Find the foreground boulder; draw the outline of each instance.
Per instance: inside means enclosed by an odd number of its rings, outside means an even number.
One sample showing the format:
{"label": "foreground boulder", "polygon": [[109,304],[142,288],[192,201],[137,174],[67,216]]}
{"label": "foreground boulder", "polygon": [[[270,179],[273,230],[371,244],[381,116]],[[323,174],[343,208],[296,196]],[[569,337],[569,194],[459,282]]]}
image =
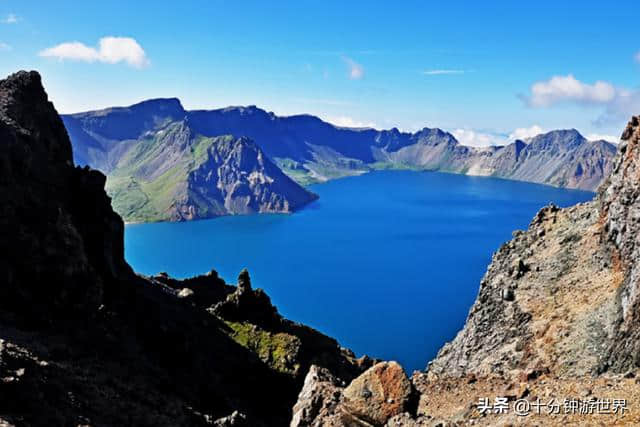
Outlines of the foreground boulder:
{"label": "foreground boulder", "polygon": [[356,378],[346,387],[327,370],[312,366],[305,380],[304,386],[293,409],[293,417],[290,427],[316,426],[382,426],[391,418],[416,409],[412,405],[413,390],[410,382],[401,366],[395,362],[382,362],[375,365]]}
{"label": "foreground boulder", "polygon": [[397,362],[383,362],[374,366],[352,381],[344,391],[345,405],[346,411],[356,417],[373,424],[384,424],[386,420],[407,410],[409,406],[412,392],[411,385],[402,367]]}
{"label": "foreground boulder", "polygon": [[289,427],[328,426],[342,426],[340,405],[343,401],[342,388],[345,384],[339,380],[328,370],[314,365],[310,369],[305,379],[303,387],[298,397],[298,400],[293,408],[293,416]]}

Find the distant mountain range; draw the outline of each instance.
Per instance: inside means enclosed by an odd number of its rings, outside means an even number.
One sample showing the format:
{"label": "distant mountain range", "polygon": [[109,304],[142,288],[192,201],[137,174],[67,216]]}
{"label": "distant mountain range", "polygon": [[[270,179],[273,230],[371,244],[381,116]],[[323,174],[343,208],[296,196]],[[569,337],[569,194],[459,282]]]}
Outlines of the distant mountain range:
{"label": "distant mountain range", "polygon": [[75,162],[96,168],[108,175],[108,190],[115,208],[125,219],[133,221],[194,219],[220,215],[259,212],[289,212],[313,200],[316,196],[299,186],[379,169],[433,170],[528,181],[561,187],[594,190],[610,171],[616,147],[607,141],[588,141],[576,130],[559,130],[539,135],[526,141],[517,140],[506,146],[475,148],[461,145],[452,134],[438,129],[425,128],[415,133],[402,132],[397,129],[383,130],[338,127],[310,115],[281,117],[253,106],[191,111],[185,110],[177,98],[148,100],[134,105],[62,116],[73,145]]}

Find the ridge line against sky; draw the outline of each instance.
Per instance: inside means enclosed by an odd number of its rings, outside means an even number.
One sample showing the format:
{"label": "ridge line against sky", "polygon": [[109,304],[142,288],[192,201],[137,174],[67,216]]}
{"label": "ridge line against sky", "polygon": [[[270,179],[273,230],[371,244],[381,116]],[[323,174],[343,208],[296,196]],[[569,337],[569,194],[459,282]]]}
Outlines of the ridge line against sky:
{"label": "ridge line against sky", "polygon": [[39,70],[52,100],[61,112],[68,113],[134,103],[143,99],[178,96],[191,109],[224,107],[230,105],[255,105],[279,115],[312,114],[339,126],[387,128],[396,127],[408,131],[434,126],[450,131],[462,144],[476,146],[499,144],[551,129],[576,128],[589,139],[616,140],[630,114],[640,114],[640,43],[635,29],[620,22],[636,22],[640,16],[632,2],[623,1],[613,7],[588,1],[579,8],[547,1],[525,6],[499,1],[486,5],[429,5],[411,1],[391,6],[357,2],[346,4],[330,1],[322,4],[298,3],[271,5],[251,1],[238,5],[227,2],[184,1],[179,11],[144,0],[133,4],[117,0],[105,4],[80,6],[66,0],[50,5],[4,0],[0,3],[0,72],[5,75],[22,68]]}

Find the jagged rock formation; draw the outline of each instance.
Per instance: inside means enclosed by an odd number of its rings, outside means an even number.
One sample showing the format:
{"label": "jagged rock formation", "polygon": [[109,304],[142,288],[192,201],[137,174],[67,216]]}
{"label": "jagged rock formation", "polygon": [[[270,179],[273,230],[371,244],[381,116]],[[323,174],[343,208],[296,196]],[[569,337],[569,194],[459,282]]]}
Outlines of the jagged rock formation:
{"label": "jagged rock formation", "polygon": [[247,272],[242,273],[237,287],[225,284],[214,272],[187,280],[175,280],[164,274],[149,278],[136,275],[123,259],[123,221],[112,209],[103,188],[106,179],[100,172],[73,166],[70,140],[61,121],[43,89],[38,73],[21,71],[0,82],[0,189],[4,197],[0,212],[0,244],[3,254],[0,264],[0,425],[60,426],[64,425],[139,426],[212,425],[285,425],[310,365],[325,367],[348,381],[370,366],[370,359],[356,360],[353,354],[317,331],[282,318],[263,291],[252,289]]}
{"label": "jagged rock formation", "polygon": [[3,202],[0,208],[0,249],[4,255],[0,262],[1,270],[0,306],[9,307],[16,303],[31,311],[28,319],[45,318],[52,311],[68,314],[68,310],[95,311],[109,296],[104,281],[118,280],[132,273],[124,261],[123,233],[124,228],[121,220],[111,209],[109,200],[102,190],[106,179],[100,172],[72,167],[71,148],[63,125],[44,92],[38,74],[22,73],[0,82],[0,140],[2,144],[0,156],[0,191],[3,195]]}
{"label": "jagged rock formation", "polygon": [[[386,420],[388,425],[418,426],[451,423],[485,425],[504,425],[526,423],[537,425],[563,425],[574,423],[582,425],[618,424],[637,425],[640,421],[640,388],[637,377],[640,372],[640,295],[637,269],[640,208],[640,117],[634,117],[623,134],[612,172],[594,201],[565,209],[549,206],[539,211],[526,231],[514,231],[512,240],[506,243],[494,254],[491,264],[481,282],[478,297],[471,309],[464,327],[452,342],[445,345],[424,372],[415,372],[411,379],[412,388],[419,397],[416,409]],[[581,408],[605,399],[626,399],[627,411],[598,415]],[[506,397],[510,410],[504,414],[478,411],[479,398],[488,398],[492,404],[495,397]],[[540,413],[531,410],[527,418],[514,414],[513,406],[516,399],[527,399],[531,404],[539,399],[546,405]],[[564,412],[565,399],[579,399],[581,406],[574,412]],[[545,407],[553,399],[557,399],[559,414],[549,416]],[[313,423],[297,425],[322,425],[322,417],[332,421],[332,414],[318,413]],[[312,393],[300,396],[297,407],[317,397]],[[317,396],[323,396],[322,387],[318,386]],[[384,425],[380,419],[372,425]],[[339,386],[336,393],[345,393]]]}
{"label": "jagged rock formation", "polygon": [[[525,142],[519,140],[503,147],[474,148],[460,145],[454,136],[439,129],[426,128],[414,133],[401,132],[397,129],[385,130],[339,128],[310,115],[279,117],[253,106],[206,111],[185,111],[177,99],[156,99],[131,106],[62,116],[73,143],[76,162],[99,169],[109,176],[108,191],[114,198],[115,209],[127,219],[190,219],[192,207],[202,216],[234,213],[290,211],[309,201],[311,197],[282,177],[279,168],[302,185],[378,169],[394,168],[443,171],[528,181],[563,187],[594,190],[611,169],[616,146],[604,141],[588,141],[575,130],[553,131]],[[220,135],[245,136],[256,142],[255,146],[244,139],[232,139],[238,147],[222,147],[205,162],[202,154],[218,145]],[[243,160],[223,161],[232,152],[243,152]],[[166,165],[156,171],[151,165]]]}

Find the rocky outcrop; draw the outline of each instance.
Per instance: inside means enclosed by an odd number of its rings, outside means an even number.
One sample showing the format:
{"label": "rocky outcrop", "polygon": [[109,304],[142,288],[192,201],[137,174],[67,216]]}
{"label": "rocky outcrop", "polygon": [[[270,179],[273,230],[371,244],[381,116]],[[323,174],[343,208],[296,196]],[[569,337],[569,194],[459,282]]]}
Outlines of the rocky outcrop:
{"label": "rocky outcrop", "polygon": [[112,296],[105,282],[121,280],[132,273],[124,260],[123,221],[112,211],[108,197],[102,191],[106,180],[100,172],[74,167],[71,160],[71,147],[65,129],[43,90],[39,74],[22,72],[0,82],[0,191],[3,195],[3,202],[0,208],[0,249],[4,255],[0,261],[0,306],[22,305],[27,319],[47,321],[50,312],[72,317],[74,313],[95,311]]}
{"label": "rocky outcrop", "polygon": [[640,247],[639,243],[640,229],[638,222],[640,215],[640,115],[632,118],[622,136],[622,140],[612,173],[600,192],[600,220],[603,225],[603,239],[613,247],[612,255],[616,261],[616,267],[624,277],[617,292],[618,314],[606,358],[603,362],[603,369],[622,371],[640,368],[640,298],[640,269],[637,264],[640,259]]}
{"label": "rocky outcrop", "polygon": [[286,425],[307,371],[311,365],[323,366],[348,382],[369,367],[333,340],[312,329],[283,319],[262,290],[252,288],[247,271],[242,273],[237,286],[227,284],[215,273],[179,281],[161,273],[153,277],[137,276],[124,260],[122,219],[111,209],[110,201],[104,191],[105,177],[101,172],[73,166],[71,144],[64,127],[35,72],[19,72],[0,82],[0,190],[4,196],[0,211],[0,245],[3,255],[0,263],[0,420],[2,424],[40,426],[85,425],[195,426],[200,425]]}

